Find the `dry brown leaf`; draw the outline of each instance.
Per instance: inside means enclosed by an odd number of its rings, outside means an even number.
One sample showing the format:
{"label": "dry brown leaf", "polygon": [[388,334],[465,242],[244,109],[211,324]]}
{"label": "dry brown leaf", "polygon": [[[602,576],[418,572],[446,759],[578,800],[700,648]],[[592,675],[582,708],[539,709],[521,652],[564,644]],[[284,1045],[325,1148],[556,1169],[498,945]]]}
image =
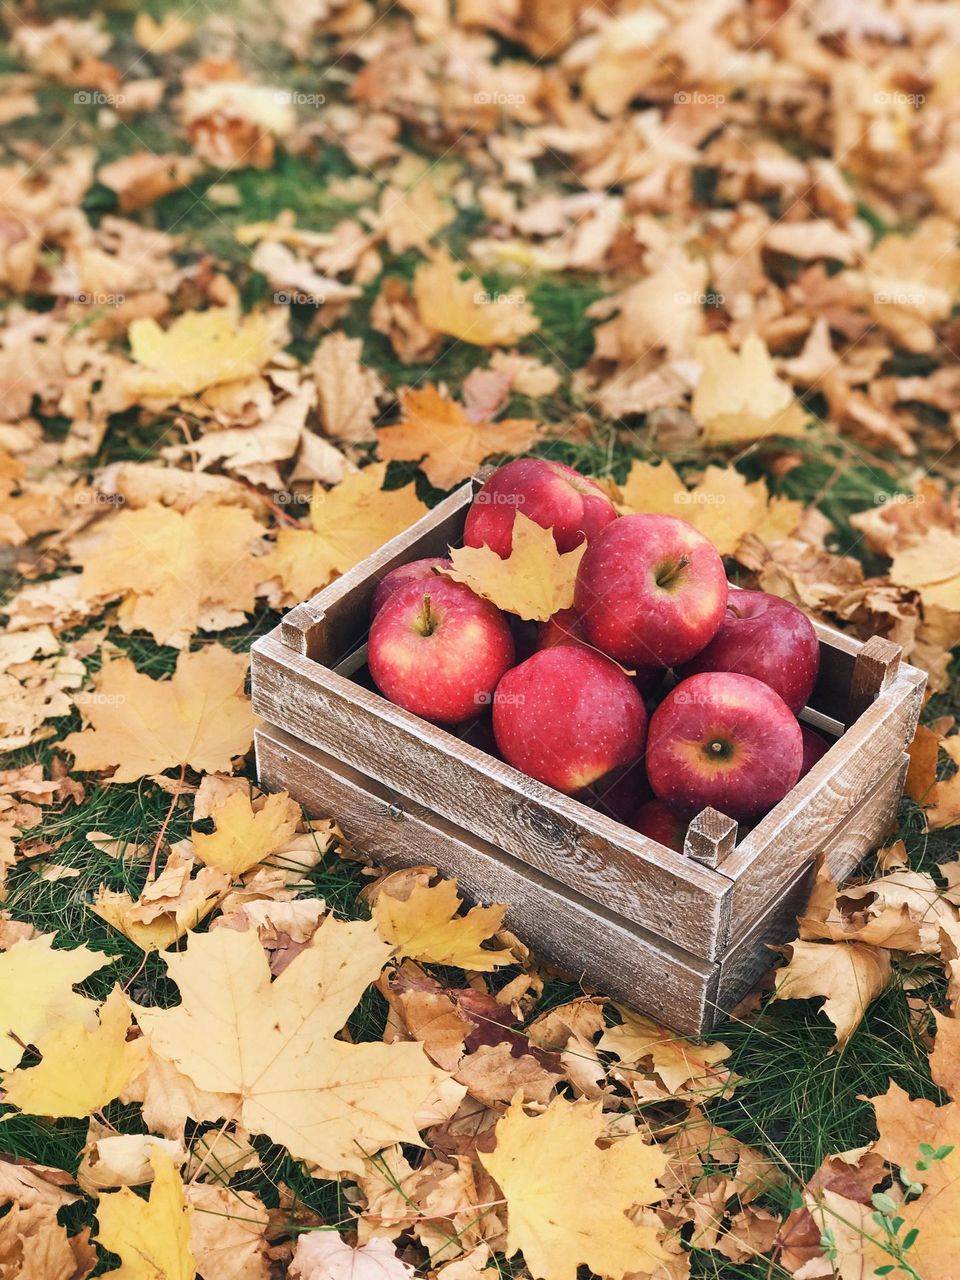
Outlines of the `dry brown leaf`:
{"label": "dry brown leaf", "polygon": [[836,1028],[837,1049],[841,1048],[857,1028],[868,1006],[886,987],[892,975],[889,953],[878,948],[860,943],[813,943],[800,941],[790,944],[790,959],[787,965],[776,972],[775,999],[824,998],[823,1011]]}
{"label": "dry brown leaf", "polygon": [[382,388],[377,374],[360,363],[362,340],[331,332],[322,340],[314,353],[311,368],[318,390],[320,416],[324,431],[333,438],[352,443],[368,441],[375,437],[374,421],[377,415],[377,400]]}

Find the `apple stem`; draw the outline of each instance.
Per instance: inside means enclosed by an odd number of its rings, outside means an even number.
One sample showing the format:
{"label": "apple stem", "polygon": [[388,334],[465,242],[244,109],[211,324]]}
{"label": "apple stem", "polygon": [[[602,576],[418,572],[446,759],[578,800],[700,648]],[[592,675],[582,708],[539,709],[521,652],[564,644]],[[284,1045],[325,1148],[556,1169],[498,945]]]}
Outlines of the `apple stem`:
{"label": "apple stem", "polygon": [[435,620],[431,611],[431,598],[428,592],[423,598],[423,610],[422,614],[423,634],[426,636],[433,634]]}
{"label": "apple stem", "polygon": [[655,580],[658,586],[665,588],[672,586],[678,575],[690,564],[690,557],[686,554],[682,554],[679,560],[675,566],[661,570],[656,576]]}

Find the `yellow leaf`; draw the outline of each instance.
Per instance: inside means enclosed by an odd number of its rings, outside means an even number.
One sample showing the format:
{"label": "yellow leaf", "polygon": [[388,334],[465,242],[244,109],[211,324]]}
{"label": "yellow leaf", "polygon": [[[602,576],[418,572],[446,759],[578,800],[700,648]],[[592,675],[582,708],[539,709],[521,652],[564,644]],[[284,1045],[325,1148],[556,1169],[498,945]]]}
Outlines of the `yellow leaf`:
{"label": "yellow leaf", "polygon": [[484,949],[480,944],[501,928],[507,906],[475,906],[464,916],[456,915],[462,903],[455,880],[442,879],[434,887],[416,883],[405,901],[390,896],[388,883],[378,897],[373,909],[373,918],[380,936],[395,947],[398,958],[405,956],[427,962],[487,972],[515,960],[510,952]]}
{"label": "yellow leaf", "polygon": [[420,264],[414,275],[413,292],[421,320],[430,329],[479,346],[510,345],[540,328],[540,321],[522,293],[489,295],[476,277],[465,280],[460,279],[460,265],[444,250],[440,250],[426,263]]}
{"label": "yellow leaf", "polygon": [[575,1280],[578,1265],[587,1265],[597,1276],[620,1278],[633,1272],[649,1273],[668,1258],[653,1226],[634,1221],[630,1213],[636,1206],[654,1204],[663,1194],[656,1182],[668,1165],[665,1153],[637,1132],[602,1149],[596,1145],[607,1129],[601,1102],[555,1098],[540,1116],[530,1118],[516,1100],[496,1125],[496,1147],[492,1153],[478,1152],[480,1161],[498,1183],[506,1199],[508,1211],[507,1257],[520,1252],[534,1280]]}
{"label": "yellow leaf", "polygon": [[377,413],[377,394],[380,389],[380,380],[374,372],[360,363],[362,340],[331,332],[318,344],[311,366],[317,387],[320,415],[324,430],[328,436],[353,443],[375,438],[374,419]]}
{"label": "yellow leaf", "polygon": [[892,552],[893,560],[890,569],[890,578],[894,583],[916,589],[926,606],[938,606],[951,612],[960,612],[960,535],[941,527],[934,527],[925,532],[923,536]]}
{"label": "yellow leaf", "polygon": [[442,201],[427,176],[423,174],[412,185],[402,188],[392,184],[384,188],[379,209],[380,224],[392,253],[401,253],[413,248],[426,252],[429,242],[437,232],[454,220],[457,211],[452,204]]}
{"label": "yellow leaf", "polygon": [[752,533],[768,544],[785,538],[799,525],[804,510],[801,503],[781,498],[770,498],[764,478],[751,482],[732,467],[709,466],[698,483],[690,490],[668,461],[658,464],[634,461],[627,479],[621,489],[621,502],[632,512],[667,514],[686,520],[712,541],[722,555],[733,555],[744,534]]}
{"label": "yellow leaf", "polygon": [[323,587],[337,574],[345,572],[424,515],[428,508],[417,498],[414,484],[386,492],[382,487],[386,472],[386,463],[379,463],[352,474],[331,489],[315,488],[311,509],[311,530],[282,529],[278,535],[275,550],[261,561],[263,580],[278,578],[283,588],[272,601],[277,604],[294,604],[306,599]]}
{"label": "yellow leaf", "polygon": [[775,999],[799,999],[811,997],[824,997],[823,1011],[836,1027],[837,1048],[842,1047],[859,1024],[868,1006],[888,985],[892,972],[889,952],[863,943],[822,943],[797,941],[791,944],[791,960],[776,973]]}
{"label": "yellow leaf", "polygon": [[190,1247],[192,1211],[187,1202],[181,1178],[172,1160],[157,1148],[150,1156],[155,1175],[147,1201],[126,1187],[117,1192],[103,1195],[99,1198],[96,1214],[99,1227],[97,1239],[102,1247],[120,1256],[122,1266],[106,1274],[105,1280],[194,1280],[198,1268]]}
{"label": "yellow leaf", "polygon": [[673,1095],[686,1087],[697,1090],[702,1096],[727,1084],[731,1073],[717,1068],[731,1053],[723,1043],[695,1044],[627,1008],[615,1005],[623,1020],[621,1025],[607,1028],[597,1047],[603,1051],[615,1053],[624,1067],[636,1067],[649,1059],[653,1070]]}
{"label": "yellow leaf", "polygon": [[267,1256],[268,1243],[265,1237],[265,1230],[270,1220],[262,1201],[251,1192],[212,1183],[192,1182],[185,1192],[191,1208],[191,1246],[200,1275],[213,1277],[217,1280],[270,1280],[271,1271]]}
{"label": "yellow leaf", "polygon": [[551,531],[543,528],[518,510],[515,514],[511,555],[504,560],[488,547],[451,549],[452,569],[442,571],[500,607],[525,619],[543,621],[558,611],[572,606],[577,569],[586,548],[586,542],[565,554],[558,551]]}
{"label": "yellow leaf", "polygon": [[36,1046],[43,1058],[38,1065],[8,1073],[4,1078],[5,1101],[30,1114],[60,1117],[84,1117],[92,1111],[99,1110],[119,1095],[140,1068],[139,1044],[126,1042],[126,1034],[130,1024],[130,1010],[122,989],[116,986],[99,1010],[99,1021],[89,1030],[85,1021],[65,1022],[38,1040]]}
{"label": "yellow leaf", "polygon": [[103,770],[118,766],[109,781],[129,782],[184,764],[203,772],[229,771],[233,757],[243,755],[251,745],[255,719],[243,690],[248,658],[214,644],[197,652],[180,654],[174,674],[169,680],[155,680],[137,671],[129,658],[107,662],[96,678],[96,692],[77,695],[76,702],[92,727],[69,735],[61,745],[74,754],[77,770]]}
{"label": "yellow leaf", "polygon": [[137,15],[133,28],[134,39],[145,50],[151,54],[158,56],[171,52],[179,47],[190,38],[194,30],[194,25],[181,15],[168,11],[158,23],[148,12],[141,10]]}
{"label": "yellow leaf", "polygon": [[694,417],[704,425],[707,443],[714,444],[754,440],[773,435],[797,435],[802,433],[808,415],[787,384],[776,375],[769,353],[762,339],[753,333],[745,338],[738,353],[731,350],[723,336],[713,334],[699,340],[695,347],[697,358],[703,363],[703,370],[693,396],[691,408]]}
{"label": "yellow leaf", "polygon": [[301,817],[301,809],[285,791],[268,795],[258,811],[254,811],[248,792],[239,791],[229,795],[212,812],[216,830],[211,835],[195,831],[192,836],[195,853],[203,862],[227,872],[235,879],[284,846],[294,834]]}
{"label": "yellow leaf", "polygon": [[262,576],[254,552],[262,546],[262,529],[250,511],[237,506],[203,505],[182,513],[156,502],[142,509],[120,511],[102,526],[102,536],[86,543],[76,558],[83,566],[79,590],[88,597],[123,595],[118,616],[123,631],[148,630],[159,643],[184,648],[198,629],[220,630],[241,624],[255,606],[255,586]]}
{"label": "yellow leaf", "polygon": [[54,934],[47,934],[23,940],[0,954],[0,1071],[16,1067],[23,1055],[23,1044],[33,1044],[63,1022],[79,1023],[88,1029],[95,1027],[97,1002],[74,992],[72,988],[105,965],[114,963],[114,958],[81,946],[70,950],[53,948]]}
{"label": "yellow leaf", "polygon": [[226,872],[211,866],[203,867],[195,878],[191,878],[193,860],[173,851],[159,876],[145,887],[138,899],[133,899],[128,893],[111,891],[101,886],[90,906],[91,910],[145,951],[163,950],[203,920],[225,896],[232,880]]}
{"label": "yellow leaf", "polygon": [[[153,1051],[170,1061],[201,1090],[240,1096],[235,1119],[251,1132],[264,1133],[296,1157],[313,1160],[330,1172],[361,1172],[365,1155],[393,1142],[419,1142],[415,1114],[448,1076],[431,1065],[419,1043],[349,1044],[335,1038],[368,985],[377,979],[392,949],[378,938],[373,922],[342,922],[327,918],[310,943],[272,983],[267,957],[254,932],[223,929],[192,935],[186,952],[164,956],[171,977],[180,989],[181,1004],[169,1009],[137,1009],[137,1017]],[[211,1114],[193,1116],[197,1121],[223,1118],[215,1099]]]}
{"label": "yellow leaf", "polygon": [[441,395],[435,386],[428,384],[420,389],[408,390],[402,396],[404,419],[400,424],[383,428],[378,433],[378,454],[384,461],[417,461],[434,487],[448,489],[473,474],[488,457],[503,454],[523,454],[531,447],[540,432],[535,420],[507,420],[497,423],[476,423],[469,418],[461,405]]}
{"label": "yellow leaf", "polygon": [[127,391],[142,397],[165,397],[192,394],[212,386],[249,377],[257,373],[282,346],[285,336],[280,317],[259,313],[237,319],[228,308],[217,308],[202,312],[188,312],[177,317],[165,331],[152,317],[132,320],[128,330],[131,350],[136,366],[124,378]]}

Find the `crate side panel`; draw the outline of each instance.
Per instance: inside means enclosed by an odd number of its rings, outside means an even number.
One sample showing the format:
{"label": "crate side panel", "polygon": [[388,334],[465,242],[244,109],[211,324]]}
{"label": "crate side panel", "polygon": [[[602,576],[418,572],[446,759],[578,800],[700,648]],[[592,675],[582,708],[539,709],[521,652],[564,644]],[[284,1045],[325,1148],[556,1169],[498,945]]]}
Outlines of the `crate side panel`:
{"label": "crate side panel", "polygon": [[254,710],[261,716],[463,828],[641,926],[706,959],[714,959],[725,944],[729,880],[518,773],[510,767],[355,684],[290,651],[268,636],[256,642],[252,652]]}
{"label": "crate side panel", "polygon": [[423,808],[269,725],[257,730],[257,758],[260,783],[271,790],[286,789],[309,813],[335,815],[349,838],[376,861],[392,867],[428,863],[457,878],[462,888],[475,900],[508,903],[507,925],[542,955],[576,979],[640,1009],[685,1035],[700,1035],[715,1000],[718,966],[687,954],[630,925],[490,846],[443,822]]}

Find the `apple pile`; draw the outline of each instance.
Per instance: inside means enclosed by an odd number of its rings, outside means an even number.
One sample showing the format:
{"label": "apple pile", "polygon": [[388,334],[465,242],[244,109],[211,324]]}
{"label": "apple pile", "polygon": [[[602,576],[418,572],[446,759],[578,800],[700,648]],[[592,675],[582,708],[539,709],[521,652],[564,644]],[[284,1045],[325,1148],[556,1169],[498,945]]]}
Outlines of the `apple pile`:
{"label": "apple pile", "polygon": [[370,676],[386,698],[437,724],[459,725],[492,708],[492,746],[505,761],[537,780],[595,805],[663,844],[681,849],[688,820],[707,806],[750,824],[779,802],[828,747],[828,742],[796,719],[812,692],[819,668],[819,645],[812,623],[791,603],[763,592],[729,588],[721,556],[707,538],[682,519],[658,514],[619,515],[602,487],[566,465],[525,457],[499,468],[482,487],[466,517],[464,543],[509,559],[517,509],[552,534],[559,552],[587,543],[577,573],[573,605],[532,629],[441,572],[451,561],[434,557],[401,566],[385,576],[373,594],[368,651]]}

